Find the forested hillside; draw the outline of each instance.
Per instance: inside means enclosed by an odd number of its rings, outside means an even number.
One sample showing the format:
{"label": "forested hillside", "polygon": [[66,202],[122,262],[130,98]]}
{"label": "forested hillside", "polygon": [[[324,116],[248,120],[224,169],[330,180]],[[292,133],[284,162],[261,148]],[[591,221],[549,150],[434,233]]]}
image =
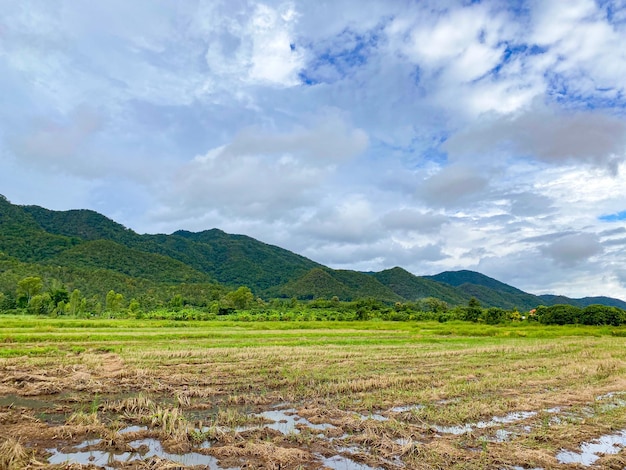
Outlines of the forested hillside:
{"label": "forested hillside", "polygon": [[[16,305],[35,295],[42,295],[50,304],[59,299],[69,302],[72,291],[79,291],[80,299],[93,308],[106,308],[113,295],[121,296],[126,307],[134,301],[143,308],[190,305],[227,309],[259,298],[259,302],[280,299],[356,301],[360,299],[372,299],[389,304],[420,303],[433,310],[441,310],[442,306],[467,305],[472,299],[485,308],[492,307],[515,310],[529,310],[541,305],[568,304],[583,308],[595,303],[626,309],[626,302],[606,297],[574,299],[558,296],[535,296],[473,271],[446,272],[433,276],[417,276],[399,267],[373,273],[332,269],[284,249],[264,243],[244,235],[230,235],[216,228],[196,233],[182,230],[169,234],[139,234],[96,212],[88,210],[53,211],[41,207],[14,205],[0,195],[0,299],[6,304]],[[18,285],[26,278],[40,278],[42,285],[33,284],[32,291]]]}

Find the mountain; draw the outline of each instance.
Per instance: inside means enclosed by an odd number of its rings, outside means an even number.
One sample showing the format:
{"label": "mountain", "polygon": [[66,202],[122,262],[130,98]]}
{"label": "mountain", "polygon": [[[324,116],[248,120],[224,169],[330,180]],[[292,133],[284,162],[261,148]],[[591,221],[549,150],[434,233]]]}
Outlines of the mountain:
{"label": "mountain", "polygon": [[369,273],[382,284],[399,296],[407,300],[414,301],[428,297],[434,297],[444,301],[452,305],[467,303],[470,297],[465,295],[457,289],[436,281],[429,279],[426,277],[416,276],[399,267],[394,268],[375,273]]}
{"label": "mountain", "polygon": [[526,294],[523,291],[482,274],[474,271],[464,270],[457,271],[446,271],[436,275],[428,276],[424,276],[425,278],[456,287],[458,287],[464,284],[471,284],[483,286],[498,291],[514,294]]}
{"label": "mountain", "polygon": [[622,300],[614,298],[602,296],[587,297],[581,298],[573,298],[575,299],[557,295],[548,295],[547,294],[537,296],[543,301],[542,303],[547,306],[559,304],[568,304],[577,306],[581,308],[596,304],[617,307],[626,311],[626,302]]}
{"label": "mountain", "polygon": [[622,300],[603,296],[574,299],[565,296],[551,295],[533,295],[477,272],[465,270],[459,271],[448,271],[432,276],[425,276],[426,278],[452,286],[467,295],[478,299],[484,307],[495,306],[508,309],[532,309],[539,305],[569,304],[583,308],[590,305],[597,304],[617,307],[626,310],[626,303]]}
{"label": "mountain", "polygon": [[[137,259],[136,251],[167,257],[184,264],[196,272],[187,271],[181,278],[180,265],[169,264],[161,266],[166,269],[159,278],[170,280],[178,279],[186,282],[199,279],[198,274],[203,273],[205,279],[211,278],[233,287],[244,285],[259,293],[277,285],[285,283],[321,265],[287,250],[267,244],[243,235],[230,235],[218,229],[214,229],[196,233],[181,230],[169,235],[140,235],[96,212],[87,210],[53,211],[36,206],[26,206],[22,209],[36,224],[38,229],[57,236],[63,236],[70,240],[85,242],[101,240],[107,240],[132,250],[128,259]],[[96,256],[93,250],[88,254],[81,248],[68,255],[60,255],[46,261],[55,262],[68,262],[68,256],[75,261],[82,258],[74,256],[78,252],[90,257]],[[154,257],[143,257],[150,272],[159,264]],[[110,251],[122,252],[119,247],[115,250],[108,244],[100,246]],[[120,271],[128,274],[130,265]],[[21,217],[22,224],[26,219],[32,225],[31,220]],[[80,264],[86,264],[83,259]]]}
{"label": "mountain", "polygon": [[365,298],[372,298],[389,302],[394,302],[406,300],[375,279],[366,274],[354,271],[342,270],[334,270],[327,268],[314,268],[299,278],[275,289],[274,294],[283,297],[295,297],[303,300],[318,299],[331,299],[336,296],[341,300],[355,300]]}
{"label": "mountain", "polygon": [[338,297],[342,300],[373,298],[387,302],[407,302],[432,297],[445,301],[450,305],[465,305],[474,296],[486,307],[530,309],[542,304],[566,303],[583,307],[595,303],[626,308],[626,302],[606,297],[575,299],[558,296],[535,296],[479,273],[471,271],[448,271],[432,276],[416,276],[399,267],[373,273],[331,269],[285,249],[264,243],[247,236],[228,234],[218,229],[195,232],[180,230],[171,234],[139,234],[97,212],[89,210],[54,211],[37,206],[18,206],[0,195],[0,293],[14,290],[17,281],[27,276],[38,276],[63,282],[70,288],[78,288],[86,295],[99,295],[111,289],[130,297],[167,299],[176,293],[195,299],[199,305],[217,296],[227,288],[246,286],[262,298],[283,297],[306,299]]}
{"label": "mountain", "polygon": [[177,231],[171,237],[180,237],[194,242],[204,253],[211,264],[211,268],[207,270],[215,279],[222,283],[233,286],[245,285],[258,292],[264,291],[278,285],[283,284],[304,274],[314,268],[322,267],[320,264],[282,248],[264,243],[244,235],[230,235],[218,229],[213,229],[197,233],[185,231]]}

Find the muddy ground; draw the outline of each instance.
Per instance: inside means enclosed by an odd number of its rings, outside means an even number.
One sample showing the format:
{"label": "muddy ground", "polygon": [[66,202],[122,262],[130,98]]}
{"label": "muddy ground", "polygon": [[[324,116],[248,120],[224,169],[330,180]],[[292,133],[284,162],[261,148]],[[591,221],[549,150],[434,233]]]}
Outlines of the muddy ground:
{"label": "muddy ground", "polygon": [[[0,469],[36,468],[89,469],[233,468],[250,469],[343,469],[347,470],[479,468],[512,469],[626,468],[626,385],[620,357],[607,365],[586,382],[553,369],[534,381],[524,380],[516,390],[514,377],[524,372],[505,357],[491,369],[454,363],[469,360],[464,356],[443,351],[440,356],[427,352],[418,368],[397,353],[378,358],[386,363],[384,370],[344,377],[338,372],[353,369],[354,352],[335,355],[324,367],[337,367],[338,374],[322,380],[311,371],[316,367],[315,351],[284,350],[282,358],[276,356],[277,349],[230,352],[193,352],[123,354],[95,350],[39,357],[17,357],[0,359]],[[481,347],[479,354],[502,355],[502,347]],[[440,376],[442,357],[456,382]],[[575,361],[562,346],[558,361]],[[374,360],[367,370],[377,368]],[[578,342],[573,349],[581,352]]]}

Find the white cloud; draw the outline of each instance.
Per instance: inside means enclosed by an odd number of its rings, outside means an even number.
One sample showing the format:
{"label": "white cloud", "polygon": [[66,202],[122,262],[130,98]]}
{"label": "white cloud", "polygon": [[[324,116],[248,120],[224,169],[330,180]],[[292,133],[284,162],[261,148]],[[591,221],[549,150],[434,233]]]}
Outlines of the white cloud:
{"label": "white cloud", "polygon": [[313,2],[273,0],[172,2],[112,0],[91,5],[64,0],[26,1],[0,3],[0,88],[4,91],[0,117],[0,153],[3,191],[11,200],[63,208],[95,208],[140,231],[202,230],[213,226],[257,237],[343,268],[382,269],[399,264],[418,274],[458,268],[476,269],[523,288],[567,293],[626,295],[623,233],[606,234],[620,223],[603,221],[600,216],[625,211],[626,129],[624,88],[626,31],[624,2],[529,0],[521,5],[497,0],[470,2],[459,0],[407,2],[353,1]]}
{"label": "white cloud", "polygon": [[[249,6],[248,15],[242,15],[240,11],[227,11],[224,6],[213,5],[202,13],[203,17],[198,20],[203,26],[204,32],[210,39],[205,56],[207,65],[214,75],[210,77],[211,87],[222,89],[238,84],[247,84],[272,85],[284,87],[294,86],[300,83],[299,72],[304,66],[305,57],[303,51],[295,46],[295,32],[300,15],[292,3],[283,3],[275,7],[262,3],[253,3]],[[220,85],[219,80],[229,80],[228,84]],[[226,19],[218,17],[225,14]]]}
{"label": "white cloud", "polygon": [[559,265],[567,267],[576,265],[587,260],[591,257],[602,253],[602,247],[596,235],[589,233],[577,233],[579,234],[569,235],[559,239],[542,248],[542,252],[554,260]]}
{"label": "white cloud", "polygon": [[410,208],[402,208],[404,209],[392,210],[381,216],[381,222],[383,226],[390,230],[411,231],[430,234],[439,232],[442,226],[450,220],[445,215],[428,212],[424,213]]}
{"label": "white cloud", "polygon": [[479,173],[479,171],[468,166],[456,165],[452,165],[444,168],[436,174],[425,179],[416,189],[416,195],[429,204],[436,206],[461,206],[474,203],[479,194],[487,188],[488,180],[484,174]]}
{"label": "white cloud", "polygon": [[180,212],[187,214],[199,214],[211,210],[226,214],[272,220],[291,210],[300,209],[314,203],[319,196],[316,191],[336,169],[337,164],[352,159],[366,149],[368,141],[366,134],[361,130],[351,128],[336,116],[327,115],[311,129],[299,128],[290,133],[274,133],[256,129],[247,129],[238,134],[229,144],[217,147],[181,166],[169,183],[167,191],[163,193],[163,203],[170,208],[164,212],[170,217]]}
{"label": "white cloud", "polygon": [[618,165],[626,156],[626,120],[599,112],[560,112],[538,105],[506,118],[492,117],[485,118],[452,137],[445,143],[444,148],[456,159],[488,153],[499,155],[529,157],[552,163],[561,164],[579,161],[608,168],[615,174]]}

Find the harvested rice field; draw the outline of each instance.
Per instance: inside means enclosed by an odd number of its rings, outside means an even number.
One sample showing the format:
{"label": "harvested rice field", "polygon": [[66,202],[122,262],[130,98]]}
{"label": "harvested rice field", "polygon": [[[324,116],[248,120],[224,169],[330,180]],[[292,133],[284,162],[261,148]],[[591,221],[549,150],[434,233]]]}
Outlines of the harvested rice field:
{"label": "harvested rice field", "polygon": [[0,320],[0,469],[334,469],[357,470],[386,469],[531,469],[626,468],[626,330],[609,327],[548,327],[537,325],[492,326],[461,323],[370,322],[169,322],[130,320],[77,320],[3,316]]}

